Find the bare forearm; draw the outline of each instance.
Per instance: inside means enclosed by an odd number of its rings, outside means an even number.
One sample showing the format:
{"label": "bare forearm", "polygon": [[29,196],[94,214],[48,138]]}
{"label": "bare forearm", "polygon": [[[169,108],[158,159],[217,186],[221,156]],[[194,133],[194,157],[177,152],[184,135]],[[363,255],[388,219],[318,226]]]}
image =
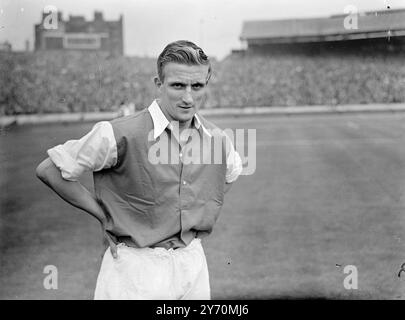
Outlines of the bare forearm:
{"label": "bare forearm", "polygon": [[56,193],[63,199],[70,204],[78,208],[83,210],[93,216],[101,222],[103,221],[104,217],[102,209],[91,192],[90,192],[82,185],[76,181],[70,181],[63,179],[59,170],[48,157],[37,167],[37,174],[38,178],[51,188]]}

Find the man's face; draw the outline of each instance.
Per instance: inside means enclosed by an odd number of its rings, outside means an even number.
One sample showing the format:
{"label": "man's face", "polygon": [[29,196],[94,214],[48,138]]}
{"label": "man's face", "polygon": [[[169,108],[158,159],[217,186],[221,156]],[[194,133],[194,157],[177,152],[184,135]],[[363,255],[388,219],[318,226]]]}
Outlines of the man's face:
{"label": "man's face", "polygon": [[163,112],[169,121],[175,120],[181,123],[186,123],[190,121],[203,102],[207,89],[208,66],[202,65],[188,65],[169,62],[163,69],[164,78],[163,83],[157,78],[155,78],[155,82],[160,94],[160,99],[159,104]]}

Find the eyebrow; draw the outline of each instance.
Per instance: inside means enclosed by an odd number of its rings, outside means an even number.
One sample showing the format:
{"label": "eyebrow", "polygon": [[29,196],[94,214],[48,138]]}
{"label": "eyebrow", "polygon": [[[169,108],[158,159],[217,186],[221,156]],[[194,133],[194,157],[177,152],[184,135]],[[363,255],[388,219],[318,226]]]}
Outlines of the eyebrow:
{"label": "eyebrow", "polygon": [[194,85],[198,85],[205,86],[205,83],[203,82],[195,82],[191,84]]}
{"label": "eyebrow", "polygon": [[[169,81],[169,85],[176,85],[174,84],[186,85],[186,83],[181,81]],[[191,83],[192,87],[194,85],[199,85],[203,86],[207,83],[203,82],[200,82],[199,81]]]}

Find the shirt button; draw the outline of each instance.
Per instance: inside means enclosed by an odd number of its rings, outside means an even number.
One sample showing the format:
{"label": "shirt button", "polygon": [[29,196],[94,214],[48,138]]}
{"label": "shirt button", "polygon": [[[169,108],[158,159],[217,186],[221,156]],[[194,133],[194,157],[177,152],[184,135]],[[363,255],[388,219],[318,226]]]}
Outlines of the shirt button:
{"label": "shirt button", "polygon": [[186,185],[187,183],[184,179],[183,181],[183,185]]}
{"label": "shirt button", "polygon": [[181,157],[184,155],[181,153],[178,155]]}

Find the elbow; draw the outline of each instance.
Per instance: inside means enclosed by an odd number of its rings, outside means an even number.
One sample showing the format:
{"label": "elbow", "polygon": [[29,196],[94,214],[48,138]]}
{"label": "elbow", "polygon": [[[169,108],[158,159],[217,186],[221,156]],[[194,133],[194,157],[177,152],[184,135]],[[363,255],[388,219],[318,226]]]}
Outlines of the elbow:
{"label": "elbow", "polygon": [[36,174],[37,178],[44,182],[46,181],[46,174],[44,168],[40,165],[38,165],[36,169]]}
{"label": "elbow", "polygon": [[48,182],[48,178],[47,169],[48,168],[47,164],[47,160],[45,160],[39,164],[36,169],[36,174],[37,178],[39,178],[42,182],[46,183]]}

